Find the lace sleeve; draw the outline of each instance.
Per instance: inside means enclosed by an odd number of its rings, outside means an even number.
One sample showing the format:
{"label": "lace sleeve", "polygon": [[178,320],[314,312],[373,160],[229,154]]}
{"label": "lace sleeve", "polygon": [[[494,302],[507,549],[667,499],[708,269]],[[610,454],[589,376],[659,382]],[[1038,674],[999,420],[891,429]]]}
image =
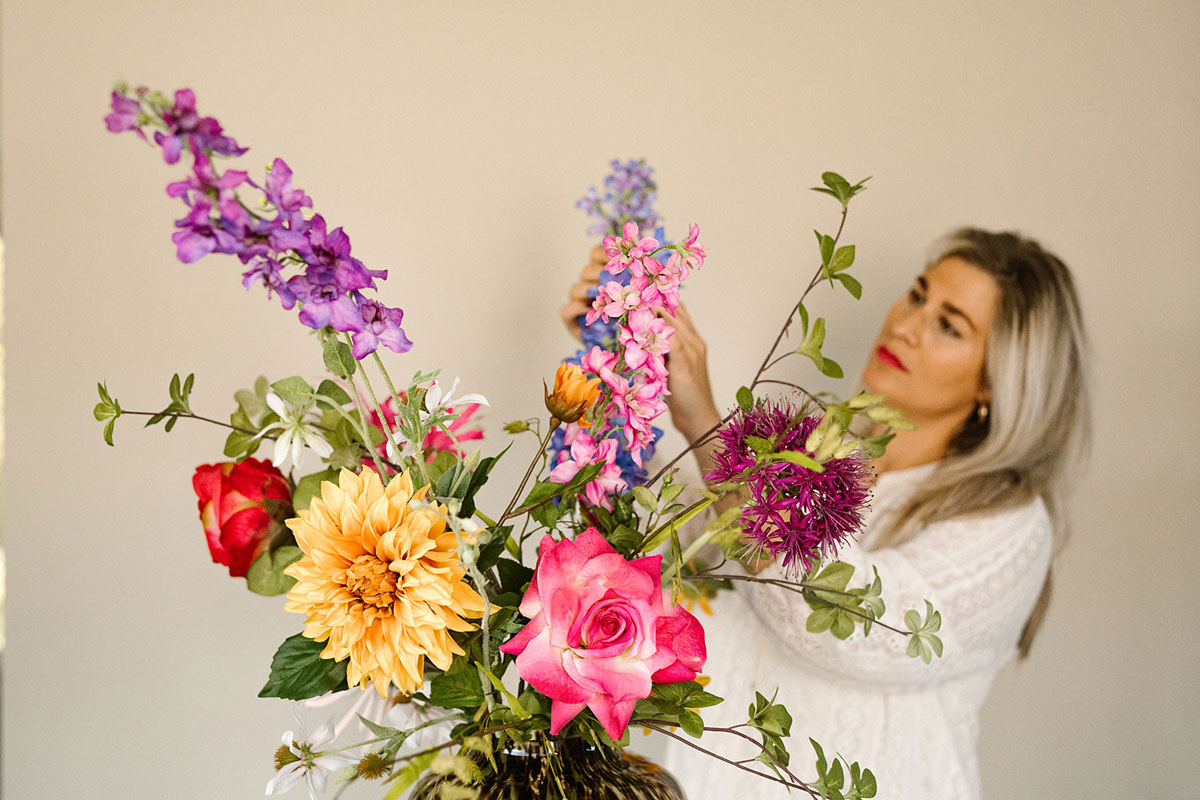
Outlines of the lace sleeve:
{"label": "lace sleeve", "polygon": [[[1049,566],[1052,549],[1051,524],[1043,503],[1038,499],[1023,506],[982,517],[956,519],[932,524],[909,542],[898,547],[867,551],[856,543],[842,550],[842,560],[856,567],[849,586],[863,586],[877,567],[887,608],[881,620],[904,631],[904,611],[915,608],[923,615],[927,598],[941,614],[944,655],[928,665],[905,654],[908,638],[876,626],[863,638],[860,627],[844,642],[827,633],[809,634],[805,626],[810,609],[800,594],[764,584],[743,584],[739,586],[760,620],[776,637],[785,658],[797,659],[830,678],[873,687],[920,688],[940,684],[983,669],[998,669],[1011,656],[1023,626],[1038,597]],[[774,565],[761,574],[765,577],[784,577]]]}

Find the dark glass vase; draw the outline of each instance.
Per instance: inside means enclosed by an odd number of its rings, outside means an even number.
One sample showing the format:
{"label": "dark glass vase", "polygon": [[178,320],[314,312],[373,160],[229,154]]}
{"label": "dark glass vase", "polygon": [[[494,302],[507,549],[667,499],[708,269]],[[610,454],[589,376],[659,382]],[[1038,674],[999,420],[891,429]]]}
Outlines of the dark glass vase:
{"label": "dark glass vase", "polygon": [[[469,787],[476,791],[475,800],[686,800],[681,787],[669,773],[646,759],[622,749],[594,746],[576,738],[554,741],[537,738],[530,742],[517,745],[510,742],[496,754],[497,772],[482,783]],[[412,788],[411,800],[438,800],[443,783],[458,783],[452,776],[440,776],[430,773]],[[551,754],[556,748],[560,758],[552,759]]]}

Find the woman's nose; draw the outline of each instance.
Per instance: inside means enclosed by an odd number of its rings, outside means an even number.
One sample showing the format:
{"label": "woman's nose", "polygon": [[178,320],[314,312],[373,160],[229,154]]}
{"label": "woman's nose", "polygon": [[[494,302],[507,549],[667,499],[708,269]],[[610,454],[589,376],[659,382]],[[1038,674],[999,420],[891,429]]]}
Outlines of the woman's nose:
{"label": "woman's nose", "polygon": [[903,312],[892,324],[892,334],[913,347],[917,344],[921,327],[920,320],[920,314],[918,310]]}

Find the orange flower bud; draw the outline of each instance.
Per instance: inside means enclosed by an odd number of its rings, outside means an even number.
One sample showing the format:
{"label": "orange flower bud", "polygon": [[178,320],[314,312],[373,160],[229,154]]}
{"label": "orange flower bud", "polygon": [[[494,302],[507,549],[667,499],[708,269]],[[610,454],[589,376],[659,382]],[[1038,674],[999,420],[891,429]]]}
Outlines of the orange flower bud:
{"label": "orange flower bud", "polygon": [[544,385],[546,407],[552,416],[564,423],[576,422],[582,427],[588,427],[588,422],[583,417],[584,413],[595,403],[599,396],[599,378],[585,379],[583,371],[579,366],[563,362],[556,372],[554,391],[550,392]]}

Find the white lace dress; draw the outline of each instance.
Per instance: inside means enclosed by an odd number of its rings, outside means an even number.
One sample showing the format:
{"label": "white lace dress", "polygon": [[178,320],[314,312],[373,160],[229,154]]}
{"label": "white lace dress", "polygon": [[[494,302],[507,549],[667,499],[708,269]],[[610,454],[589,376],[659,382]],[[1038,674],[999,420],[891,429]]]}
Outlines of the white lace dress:
{"label": "white lace dress", "polygon": [[[863,585],[877,566],[888,608],[882,620],[902,630],[905,609],[923,609],[928,598],[941,613],[944,657],[928,665],[905,655],[907,638],[876,626],[865,639],[858,630],[844,642],[827,633],[810,635],[804,627],[810,609],[799,594],[757,584],[740,583],[716,602],[713,617],[701,616],[707,634],[709,686],[727,702],[703,711],[707,725],[746,722],[746,707],[756,689],[769,697],[775,690],[794,718],[789,746],[792,771],[804,781],[815,779],[814,754],[807,737],[815,738],[830,756],[835,752],[872,770],[878,782],[880,800],[970,800],[980,797],[977,751],[979,709],[999,670],[1014,656],[1017,639],[1043,585],[1052,553],[1051,523],[1043,503],[1037,498],[1026,505],[993,514],[935,523],[901,547],[868,551],[859,543],[842,549],[842,558],[856,567],[850,586]],[[798,797],[795,793],[672,741],[665,764],[684,785],[689,800]],[[878,481],[862,541],[868,544],[936,465],[883,474]],[[709,733],[702,740],[707,747],[737,759],[755,755],[729,734]],[[775,566],[762,575],[781,577]]]}

